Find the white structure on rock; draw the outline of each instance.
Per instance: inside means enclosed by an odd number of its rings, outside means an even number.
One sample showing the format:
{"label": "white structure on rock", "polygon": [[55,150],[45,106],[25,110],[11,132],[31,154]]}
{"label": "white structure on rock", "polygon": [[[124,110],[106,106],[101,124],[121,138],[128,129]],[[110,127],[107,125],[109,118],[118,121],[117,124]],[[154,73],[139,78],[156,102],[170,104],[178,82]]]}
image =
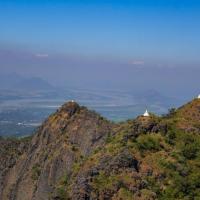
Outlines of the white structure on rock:
{"label": "white structure on rock", "polygon": [[147,110],[146,110],[144,114],[142,115],[145,117],[146,117],[150,116]]}
{"label": "white structure on rock", "polygon": [[200,93],[197,98],[200,99]]}

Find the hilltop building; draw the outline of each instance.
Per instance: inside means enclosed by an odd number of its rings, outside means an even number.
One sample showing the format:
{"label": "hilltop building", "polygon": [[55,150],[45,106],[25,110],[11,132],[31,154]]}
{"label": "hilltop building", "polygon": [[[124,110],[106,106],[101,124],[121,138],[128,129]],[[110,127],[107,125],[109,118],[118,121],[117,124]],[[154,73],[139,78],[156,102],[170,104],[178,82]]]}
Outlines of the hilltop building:
{"label": "hilltop building", "polygon": [[200,93],[197,98],[200,99]]}
{"label": "hilltop building", "polygon": [[146,117],[150,116],[147,110],[146,110],[144,114],[142,115],[145,117]]}

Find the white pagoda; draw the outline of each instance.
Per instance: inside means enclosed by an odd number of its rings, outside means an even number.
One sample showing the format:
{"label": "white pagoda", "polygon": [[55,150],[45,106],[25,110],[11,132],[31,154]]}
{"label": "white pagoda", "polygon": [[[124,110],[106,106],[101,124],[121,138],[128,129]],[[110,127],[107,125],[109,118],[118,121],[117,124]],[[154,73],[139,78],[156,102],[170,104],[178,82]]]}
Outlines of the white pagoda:
{"label": "white pagoda", "polygon": [[200,99],[200,93],[197,98]]}
{"label": "white pagoda", "polygon": [[150,116],[147,110],[146,110],[144,114],[142,115],[145,117],[149,117]]}

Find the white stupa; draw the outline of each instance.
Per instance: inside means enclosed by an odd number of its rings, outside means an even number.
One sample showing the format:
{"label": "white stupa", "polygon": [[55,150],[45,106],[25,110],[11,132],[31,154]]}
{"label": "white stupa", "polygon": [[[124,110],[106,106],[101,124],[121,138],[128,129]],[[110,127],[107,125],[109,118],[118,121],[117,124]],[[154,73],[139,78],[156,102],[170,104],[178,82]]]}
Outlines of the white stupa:
{"label": "white stupa", "polygon": [[142,115],[145,117],[146,117],[150,116],[147,110],[146,110],[144,114]]}
{"label": "white stupa", "polygon": [[72,103],[73,103],[76,101],[74,100],[69,101]]}
{"label": "white stupa", "polygon": [[200,99],[200,93],[197,98]]}

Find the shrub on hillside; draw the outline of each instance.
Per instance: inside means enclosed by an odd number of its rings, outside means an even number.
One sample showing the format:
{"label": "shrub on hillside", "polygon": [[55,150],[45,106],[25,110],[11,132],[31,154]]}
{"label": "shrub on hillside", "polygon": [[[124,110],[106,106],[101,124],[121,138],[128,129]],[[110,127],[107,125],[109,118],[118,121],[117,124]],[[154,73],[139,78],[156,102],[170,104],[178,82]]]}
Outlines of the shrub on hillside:
{"label": "shrub on hillside", "polygon": [[148,150],[153,151],[151,150],[157,151],[161,149],[161,147],[160,143],[161,139],[159,135],[155,134],[151,134],[147,135],[140,135],[137,139],[137,145],[139,149],[139,150],[144,151],[144,150]]}

